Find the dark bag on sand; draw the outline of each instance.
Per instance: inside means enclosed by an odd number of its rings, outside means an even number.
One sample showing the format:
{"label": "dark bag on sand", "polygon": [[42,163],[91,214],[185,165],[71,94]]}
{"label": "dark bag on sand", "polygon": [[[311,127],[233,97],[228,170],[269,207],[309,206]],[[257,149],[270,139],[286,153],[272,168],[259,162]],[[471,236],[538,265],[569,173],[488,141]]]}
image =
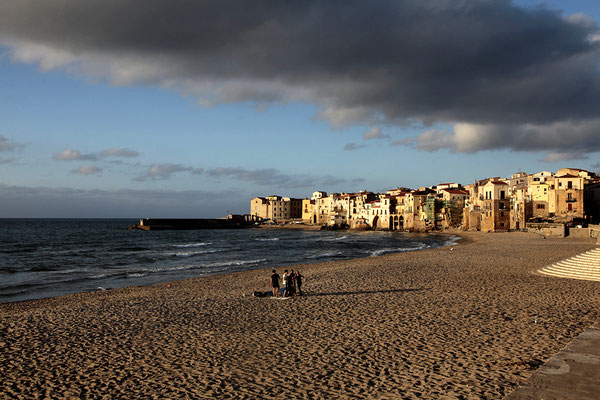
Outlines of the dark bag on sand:
{"label": "dark bag on sand", "polygon": [[272,292],[263,292],[255,291],[254,293],[253,291],[253,296],[256,297],[267,297],[272,296]]}

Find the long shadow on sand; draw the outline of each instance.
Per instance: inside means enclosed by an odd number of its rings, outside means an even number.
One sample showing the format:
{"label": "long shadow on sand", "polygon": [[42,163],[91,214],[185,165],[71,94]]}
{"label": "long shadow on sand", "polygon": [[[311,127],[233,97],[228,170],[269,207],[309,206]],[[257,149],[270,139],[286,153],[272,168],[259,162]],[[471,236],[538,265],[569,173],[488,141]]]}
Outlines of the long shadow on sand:
{"label": "long shadow on sand", "polygon": [[304,296],[324,296],[347,295],[351,295],[370,294],[389,293],[410,292],[427,290],[427,288],[408,288],[406,289],[388,289],[376,290],[354,291],[342,291],[338,292],[316,293],[305,293]]}

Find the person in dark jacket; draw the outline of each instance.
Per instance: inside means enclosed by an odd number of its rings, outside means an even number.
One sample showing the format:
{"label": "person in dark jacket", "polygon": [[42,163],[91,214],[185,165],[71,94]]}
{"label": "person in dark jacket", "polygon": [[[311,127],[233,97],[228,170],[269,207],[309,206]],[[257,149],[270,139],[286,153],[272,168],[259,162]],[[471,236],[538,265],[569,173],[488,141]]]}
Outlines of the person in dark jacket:
{"label": "person in dark jacket", "polygon": [[273,293],[273,297],[277,297],[279,291],[280,285],[280,278],[278,274],[277,275],[276,270],[272,270],[271,281],[271,285]]}
{"label": "person in dark jacket", "polygon": [[302,296],[302,291],[303,277],[304,279],[303,274],[302,276],[299,270],[296,272],[295,279],[296,277],[296,289],[298,293],[298,295]]}

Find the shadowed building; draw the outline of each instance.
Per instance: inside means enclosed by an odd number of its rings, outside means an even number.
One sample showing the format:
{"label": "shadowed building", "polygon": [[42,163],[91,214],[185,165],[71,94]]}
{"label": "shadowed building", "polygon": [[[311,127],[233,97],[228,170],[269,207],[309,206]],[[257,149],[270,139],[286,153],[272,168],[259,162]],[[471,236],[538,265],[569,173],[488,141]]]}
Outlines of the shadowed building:
{"label": "shadowed building", "polygon": [[517,172],[511,176],[509,182],[510,210],[510,229],[515,230],[525,229],[526,223],[532,216],[532,203],[529,196],[528,179],[528,174],[524,172]]}
{"label": "shadowed building", "polygon": [[596,224],[600,223],[600,180],[596,181],[592,181],[584,186],[584,210],[585,216],[591,223]]}

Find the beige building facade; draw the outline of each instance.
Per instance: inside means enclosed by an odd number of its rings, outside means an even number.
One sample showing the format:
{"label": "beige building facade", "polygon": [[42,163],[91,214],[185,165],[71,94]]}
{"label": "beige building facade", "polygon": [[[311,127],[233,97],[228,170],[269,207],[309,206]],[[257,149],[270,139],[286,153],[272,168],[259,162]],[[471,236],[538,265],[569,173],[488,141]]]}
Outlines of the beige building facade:
{"label": "beige building facade", "polygon": [[496,177],[481,180],[465,186],[454,183],[443,183],[429,188],[425,187],[414,190],[399,187],[380,194],[366,191],[354,193],[327,193],[323,191],[314,191],[310,199],[297,199],[279,196],[257,197],[251,200],[251,214],[253,218],[280,220],[301,219],[305,224],[332,225],[361,229],[406,230],[423,231],[453,227],[491,231],[519,230],[525,229],[528,222],[565,222],[584,220],[600,222],[600,179],[592,172],[574,168],[563,168],[556,173],[543,171],[530,175],[524,172],[517,172],[507,179]]}
{"label": "beige building facade", "polygon": [[509,186],[506,182],[498,181],[491,181],[482,187],[483,201],[481,220],[481,230],[493,232],[500,231],[505,231],[510,229],[510,200],[508,196],[508,190]]}
{"label": "beige building facade", "polygon": [[251,200],[251,215],[258,218],[275,220],[302,219],[302,200],[274,195],[273,196],[261,197],[256,197]]}
{"label": "beige building facade", "polygon": [[571,175],[568,174],[555,177],[555,219],[562,221],[567,221],[584,217],[584,178],[578,175]]}

